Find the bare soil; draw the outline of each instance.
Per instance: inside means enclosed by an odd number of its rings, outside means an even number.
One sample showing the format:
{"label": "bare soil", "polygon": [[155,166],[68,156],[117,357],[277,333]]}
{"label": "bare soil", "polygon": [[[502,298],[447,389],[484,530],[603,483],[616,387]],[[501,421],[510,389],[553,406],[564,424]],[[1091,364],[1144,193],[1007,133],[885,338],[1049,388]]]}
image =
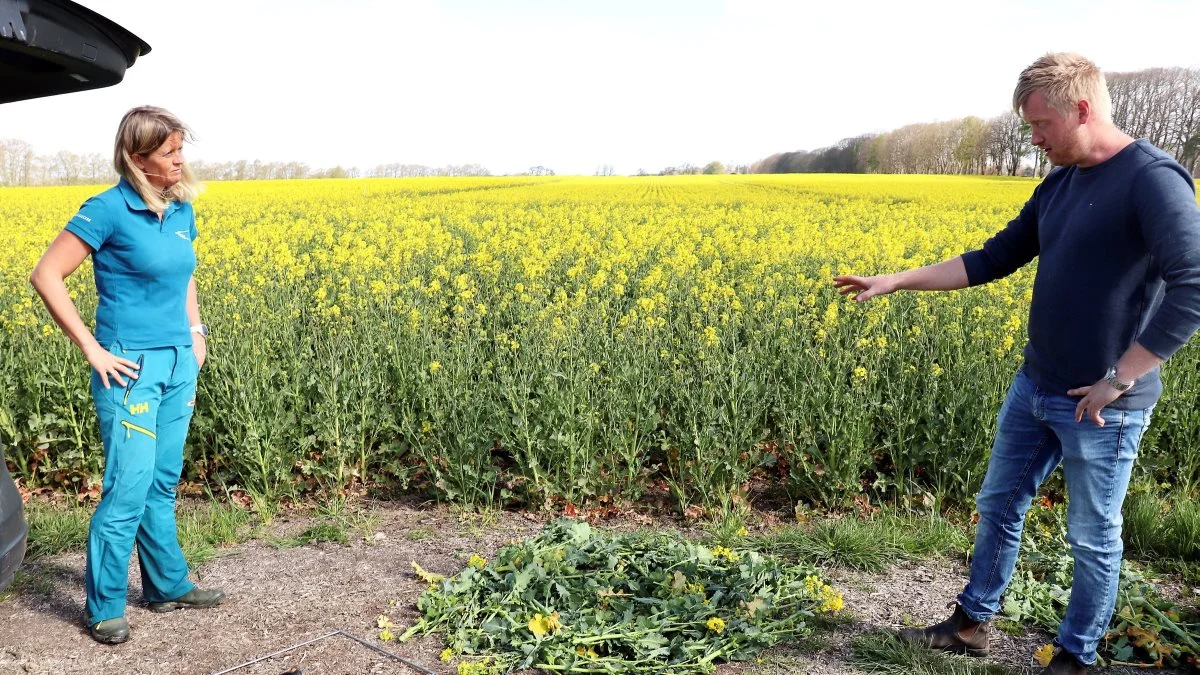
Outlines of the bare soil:
{"label": "bare soil", "polygon": [[[500,513],[486,520],[462,517],[451,510],[390,502],[368,505],[375,517],[369,530],[354,530],[349,544],[322,543],[281,550],[260,539],[237,545],[197,570],[198,585],[224,588],[229,599],[216,609],[150,613],[141,597],[136,565],[131,565],[129,619],[133,637],[119,647],[94,643],[82,626],[84,557],[78,552],[28,562],[18,591],[0,603],[0,673],[218,673],[310,640],[316,641],[231,672],[235,675],[282,674],[294,668],[306,674],[421,673],[336,631],[341,631],[438,674],[454,671],[437,659],[443,645],[436,636],[400,643],[379,641],[375,622],[380,613],[405,626],[419,619],[414,604],[425,586],[411,574],[413,559],[432,572],[455,574],[473,552],[489,557],[506,542],[532,535],[540,529],[543,520],[530,514]],[[720,666],[720,675],[795,673],[830,675],[860,673],[849,664],[851,639],[859,633],[935,622],[949,613],[946,607],[965,583],[965,567],[958,561],[938,560],[904,564],[878,574],[830,570],[856,621],[827,635],[827,643],[816,650],[785,646],[769,652],[758,662]],[[1051,638],[1031,631],[1015,637],[996,631],[990,659],[1021,672],[1036,673],[1031,657],[1033,650]],[[312,522],[295,517],[271,525],[276,536],[294,534]],[[635,518],[604,525],[631,528],[647,521]],[[680,529],[677,523],[664,521],[655,525]],[[1113,668],[1108,673],[1138,672]]]}

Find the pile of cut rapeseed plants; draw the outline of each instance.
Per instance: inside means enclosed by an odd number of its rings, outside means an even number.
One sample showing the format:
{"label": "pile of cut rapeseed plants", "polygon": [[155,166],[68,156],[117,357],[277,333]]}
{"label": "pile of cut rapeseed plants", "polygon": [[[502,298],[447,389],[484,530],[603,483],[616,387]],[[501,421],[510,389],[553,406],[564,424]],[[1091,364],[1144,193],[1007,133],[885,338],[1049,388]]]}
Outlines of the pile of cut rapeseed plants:
{"label": "pile of cut rapeseed plants", "polygon": [[807,621],[818,614],[842,610],[843,595],[822,580],[811,566],[789,564],[753,551],[699,545],[673,534],[643,532],[615,533],[594,529],[584,522],[562,519],[548,525],[537,536],[502,547],[491,562],[473,554],[467,566],[452,578],[430,573],[413,563],[418,575],[430,585],[417,601],[424,618],[398,636],[399,640],[435,632],[446,635],[442,661],[458,660],[459,674],[494,673],[533,668],[556,672],[593,673],[682,673],[711,672],[719,661],[750,659],[765,647],[812,633]]}

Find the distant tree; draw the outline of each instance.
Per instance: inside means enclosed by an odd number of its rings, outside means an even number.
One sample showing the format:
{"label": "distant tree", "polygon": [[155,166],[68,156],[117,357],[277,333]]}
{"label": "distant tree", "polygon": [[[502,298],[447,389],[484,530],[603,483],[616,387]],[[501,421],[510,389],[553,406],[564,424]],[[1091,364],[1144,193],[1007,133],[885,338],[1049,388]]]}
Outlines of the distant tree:
{"label": "distant tree", "polygon": [[552,176],[556,174],[553,170],[543,166],[539,165],[529,168],[528,174],[532,176]]}
{"label": "distant tree", "polygon": [[18,139],[7,139],[0,142],[0,181],[7,185],[30,185],[33,178],[34,153],[31,144]]}
{"label": "distant tree", "polygon": [[989,154],[996,162],[997,172],[1004,175],[1017,176],[1023,161],[1033,148],[1031,130],[1021,117],[1010,110],[990,122]]}
{"label": "distant tree", "polygon": [[705,165],[702,170],[702,174],[711,175],[726,174],[727,172],[725,165],[719,161],[712,161]]}
{"label": "distant tree", "polygon": [[55,155],[52,167],[58,178],[58,182],[67,185],[78,184],[83,173],[84,167],[82,157],[69,151],[62,150]]}
{"label": "distant tree", "polygon": [[987,146],[989,130],[987,122],[978,117],[970,116],[963,119],[959,124],[956,147],[954,149],[954,156],[958,164],[959,173],[983,174],[987,163]]}
{"label": "distant tree", "polygon": [[1113,105],[1112,110],[1113,121],[1120,128],[1135,138],[1145,138],[1172,155],[1186,168],[1194,169],[1200,154],[1200,141],[1193,140],[1200,136],[1200,69],[1168,68],[1154,68],[1137,72],[1106,74]]}

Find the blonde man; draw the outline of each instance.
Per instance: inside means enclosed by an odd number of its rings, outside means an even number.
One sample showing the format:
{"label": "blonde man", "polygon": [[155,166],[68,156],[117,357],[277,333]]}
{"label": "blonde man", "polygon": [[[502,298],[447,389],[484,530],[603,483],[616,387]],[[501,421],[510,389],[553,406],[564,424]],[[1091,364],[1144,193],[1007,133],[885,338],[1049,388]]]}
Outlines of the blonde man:
{"label": "blonde man", "polygon": [[1185,344],[1200,326],[1200,213],[1191,176],[1171,157],[1144,140],[1134,140],[1111,123],[1109,95],[1102,72],[1091,62],[1077,54],[1055,53],[1040,58],[1021,73],[1013,98],[1014,109],[1032,126],[1032,140],[1056,167],[1036,189],[1017,217],[979,249],[931,266],[886,275],[835,277],[834,285],[860,302],[899,290],[952,290],[996,280],[1038,258],[1024,359],[999,414],[996,436],[976,508],[980,515],[969,582],[956,600],[953,615],[943,623],[902,633],[907,638],[934,648],[980,655],[988,654],[988,627],[1015,567],[1025,513],[1043,480],[1061,463],[1068,491],[1068,536],[1075,562],[1072,595],[1056,641],[1061,648],[1043,674],[1086,673],[1112,617],[1122,555],[1121,510],[1137,449],[1162,389],[1158,366]]}
{"label": "blonde man", "polygon": [[[102,497],[90,524],[87,551],[85,622],[93,639],[110,645],[126,641],[130,635],[125,613],[129,561],[134,544],[138,547],[143,593],[152,611],[162,612],[184,607],[213,607],[224,599],[221,590],[200,590],[189,581],[187,565],[179,545],[175,517],[175,489],[182,471],[184,442],[193,412],[197,377],[206,357],[205,337],[194,280],[196,227],[192,203],[199,189],[183,157],[183,145],[190,135],[188,128],[168,111],[150,106],[131,109],[119,123],[113,164],[121,179],[117,185],[88,200],[47,249],[30,280],[59,326],[80,349],[92,368],[91,391],[99,420],[105,460]],[[63,282],[91,254],[98,295],[95,335],[84,324]]]}

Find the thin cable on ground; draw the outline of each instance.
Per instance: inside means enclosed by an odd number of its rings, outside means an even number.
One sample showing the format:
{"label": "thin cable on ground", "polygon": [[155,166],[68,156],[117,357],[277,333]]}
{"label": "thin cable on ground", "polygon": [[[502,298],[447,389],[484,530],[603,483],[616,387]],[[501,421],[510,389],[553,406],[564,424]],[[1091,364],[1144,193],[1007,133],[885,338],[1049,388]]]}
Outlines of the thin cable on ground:
{"label": "thin cable on ground", "polygon": [[221,671],[212,674],[215,675],[226,675],[307,645],[338,635],[348,638],[372,650],[388,657],[424,675],[436,675],[435,672],[367,642],[351,634],[341,630],[337,630],[307,641],[299,643]]}

